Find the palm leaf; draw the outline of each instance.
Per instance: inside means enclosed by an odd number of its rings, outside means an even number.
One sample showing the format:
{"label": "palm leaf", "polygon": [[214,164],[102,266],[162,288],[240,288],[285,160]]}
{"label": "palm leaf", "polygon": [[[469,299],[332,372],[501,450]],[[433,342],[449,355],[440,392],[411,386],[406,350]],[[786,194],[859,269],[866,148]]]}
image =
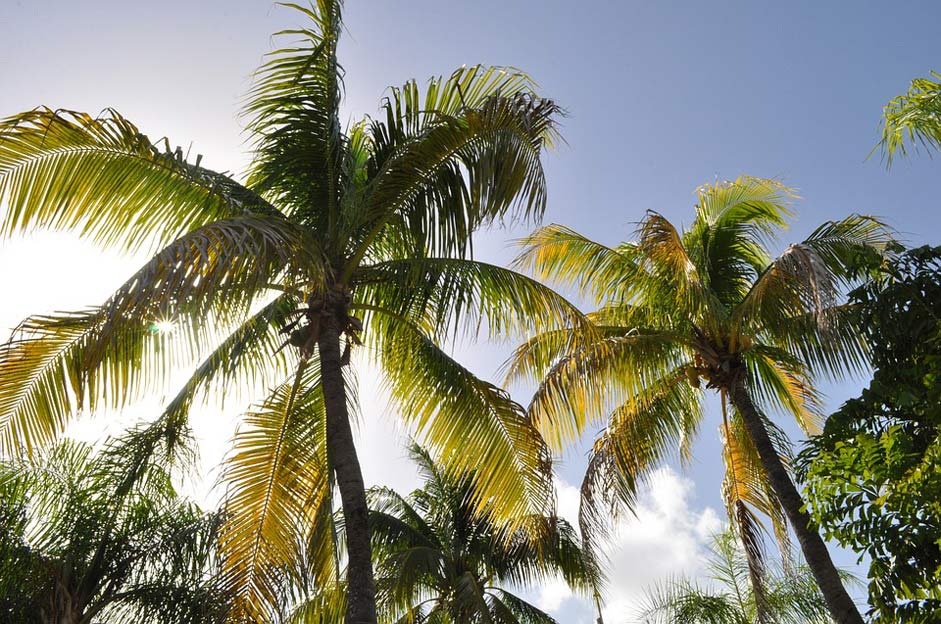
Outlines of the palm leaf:
{"label": "palm leaf", "polygon": [[361,285],[356,298],[364,304],[392,310],[398,315],[414,319],[435,338],[456,337],[461,331],[473,335],[485,334],[493,338],[505,339],[548,327],[577,326],[589,333],[591,329],[578,309],[551,289],[528,277],[501,267],[473,260],[446,258],[411,258],[380,263],[363,269],[360,275]]}
{"label": "palm leaf", "polygon": [[636,275],[638,268],[631,249],[613,249],[593,241],[564,226],[553,224],[538,229],[517,243],[523,249],[513,263],[514,268],[533,272],[538,278],[558,283],[564,286],[577,286],[581,291],[593,292],[596,302],[627,299],[631,291],[630,278]]}
{"label": "palm leaf", "polygon": [[474,501],[479,509],[512,526],[528,514],[539,513],[551,498],[548,451],[521,407],[499,388],[480,379],[458,364],[417,328],[393,316],[376,315],[372,321],[373,329],[382,324],[381,361],[391,391],[400,413],[417,428],[418,433],[436,453],[440,462],[449,469],[475,475]]}
{"label": "palm leaf", "polygon": [[245,104],[244,115],[249,119],[248,130],[252,138],[254,153],[248,183],[256,191],[294,209],[296,219],[317,229],[331,231],[337,222],[344,139],[338,117],[342,86],[342,70],[337,61],[336,50],[342,26],[341,2],[334,0],[320,0],[309,8],[294,4],[284,4],[306,15],[310,22],[309,28],[282,31],[277,35],[298,40],[269,54],[267,62],[255,73],[255,82]]}
{"label": "palm leaf", "polygon": [[218,174],[188,162],[179,149],[171,152],[168,141],[163,149],[157,147],[131,123],[110,108],[100,119],[72,111],[58,111],[42,108],[0,121],[0,198],[9,206],[0,225],[0,235],[6,236],[39,227],[71,230],[104,245],[118,245],[130,251],[153,249],[207,223],[247,213],[278,214],[274,208],[224,174]]}
{"label": "palm leaf", "polygon": [[[233,442],[232,455],[226,460],[223,478],[227,485],[223,524],[219,541],[226,587],[233,593],[235,617],[266,620],[277,616],[287,582],[296,571],[299,544],[316,525],[318,513],[331,512],[321,507],[328,500],[329,472],[327,464],[323,396],[319,384],[319,365],[315,362],[303,362],[291,380],[279,385],[259,408],[247,415]],[[323,577],[320,582],[336,581],[336,570],[332,570],[333,579]]]}

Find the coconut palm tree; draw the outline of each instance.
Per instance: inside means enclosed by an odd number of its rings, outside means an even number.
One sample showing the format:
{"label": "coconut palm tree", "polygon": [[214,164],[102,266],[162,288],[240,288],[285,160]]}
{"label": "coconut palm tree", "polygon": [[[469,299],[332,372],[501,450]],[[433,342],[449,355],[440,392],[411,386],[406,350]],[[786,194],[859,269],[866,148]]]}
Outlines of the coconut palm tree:
{"label": "coconut palm tree", "polygon": [[31,457],[0,462],[0,606],[10,622],[61,624],[152,622],[162,624],[209,624],[225,620],[226,597],[213,580],[215,538],[220,519],[176,495],[167,471],[152,455],[139,453],[139,439],[129,435],[95,454],[88,445],[66,440]]}
{"label": "coconut palm tree", "polygon": [[38,449],[60,432],[78,409],[114,408],[164,388],[172,371],[195,360],[201,362],[153,425],[153,444],[177,445],[184,440],[189,409],[200,396],[271,390],[244,418],[225,468],[226,514],[220,537],[224,573],[236,597],[232,619],[271,620],[278,616],[279,590],[289,579],[299,543],[315,538],[327,540],[316,552],[331,553],[312,563],[322,584],[336,582],[338,557],[322,526],[331,516],[333,485],[338,489],[345,522],[348,593],[347,622],[376,622],[365,490],[350,423],[358,400],[349,364],[352,350],[365,341],[371,359],[382,368],[400,413],[448,467],[476,468],[475,501],[503,521],[541,509],[546,502],[548,453],[520,407],[498,388],[475,377],[441,349],[441,341],[465,328],[500,335],[531,322],[563,322],[578,311],[538,282],[471,259],[471,232],[498,219],[539,217],[547,196],[540,156],[556,136],[557,105],[535,95],[529,78],[513,69],[470,67],[431,81],[423,91],[414,81],[390,90],[378,116],[344,127],[340,123],[343,72],[335,54],[342,27],[339,0],[320,0],[310,8],[295,6],[309,20],[305,27],[282,34],[292,41],[273,53],[259,71],[245,106],[253,158],[244,183],[190,160],[166,140],[154,142],[112,109],[100,116],[43,108],[10,117],[0,124],[0,201],[7,203],[0,230],[6,236],[43,227],[72,230],[99,243],[135,252],[160,250],[102,305],[87,310],[26,319],[0,354],[0,443],[6,452]]}
{"label": "coconut palm tree", "polygon": [[380,600],[392,622],[459,622],[554,623],[553,618],[514,593],[514,589],[533,585],[559,575],[575,589],[588,590],[593,575],[584,567],[578,538],[574,530],[565,520],[552,516],[535,516],[528,518],[524,528],[508,533],[481,513],[472,502],[473,481],[467,473],[455,474],[436,462],[426,450],[413,445],[411,455],[424,479],[423,486],[405,497],[389,489],[371,490],[370,518]]}
{"label": "coconut palm tree", "polygon": [[[749,582],[749,561],[734,531],[725,531],[714,536],[710,555],[707,561],[707,577],[710,582],[704,585],[686,578],[673,579],[648,591],[645,602],[635,619],[646,624],[750,624],[756,621],[758,600]],[[775,624],[828,624],[833,621],[828,616],[826,605],[808,570],[801,566],[793,568],[782,561],[769,570],[766,579],[767,591],[762,597],[769,621]]]}
{"label": "coconut palm tree", "polygon": [[561,448],[594,423],[606,423],[592,450],[582,490],[582,531],[588,540],[603,527],[608,515],[603,503],[632,505],[638,480],[677,447],[685,455],[703,420],[702,400],[706,390],[717,390],[723,405],[720,424],[726,464],[724,493],[730,515],[747,545],[755,587],[760,591],[757,511],[772,516],[779,537],[788,535],[778,504],[792,527],[836,622],[862,622],[856,608],[843,587],[822,539],[812,526],[787,470],[787,440],[768,418],[775,412],[791,414],[806,431],[815,430],[819,404],[813,381],[820,376],[839,376],[864,366],[864,342],[837,297],[853,280],[851,265],[856,253],[881,253],[890,237],[884,227],[873,218],[857,216],[821,225],[808,238],[773,258],[767,245],[787,223],[793,192],[775,181],[744,177],[699,188],[694,221],[682,232],[661,215],[650,211],[639,225],[637,240],[609,248],[558,225],[541,228],[524,240],[518,265],[547,279],[591,293],[601,307],[590,315],[592,327],[564,327],[540,333],[519,347],[510,360],[508,380],[532,378],[540,380],[528,412],[554,448]]}

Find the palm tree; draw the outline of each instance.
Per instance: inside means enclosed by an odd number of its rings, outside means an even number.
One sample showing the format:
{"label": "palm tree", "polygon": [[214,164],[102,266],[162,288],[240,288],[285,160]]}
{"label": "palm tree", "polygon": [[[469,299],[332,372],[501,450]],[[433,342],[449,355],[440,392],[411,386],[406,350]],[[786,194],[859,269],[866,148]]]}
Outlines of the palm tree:
{"label": "palm tree", "polygon": [[[757,620],[758,599],[749,582],[749,564],[747,555],[741,547],[734,532],[726,531],[714,536],[711,554],[707,562],[707,577],[712,582],[703,586],[687,578],[674,579],[649,591],[645,602],[636,619],[647,624],[751,624]],[[802,565],[793,570],[787,565],[778,564],[767,575],[767,591],[761,598],[768,613],[768,619],[775,624],[828,624],[833,621],[828,617],[826,603],[808,571]]]}
{"label": "palm tree", "polygon": [[436,462],[426,450],[413,445],[411,455],[424,479],[423,487],[404,497],[389,489],[371,490],[370,517],[380,599],[388,614],[388,621],[412,622],[463,623],[468,622],[555,623],[553,618],[512,592],[510,588],[530,586],[559,574],[575,589],[588,590],[592,576],[585,568],[577,535],[568,523],[554,516],[534,516],[527,519],[525,528],[509,533],[480,513],[472,502],[473,482],[468,473],[454,474]]}
{"label": "palm tree", "polygon": [[557,225],[541,228],[526,239],[518,264],[541,277],[587,290],[602,307],[590,315],[592,327],[565,327],[541,333],[519,347],[508,364],[510,381],[524,376],[541,380],[528,411],[551,445],[558,449],[606,416],[606,426],[594,444],[582,489],[582,530],[587,539],[603,527],[607,514],[600,503],[632,505],[637,482],[673,449],[679,448],[685,457],[703,419],[702,400],[706,388],[718,391],[724,404],[720,429],[725,448],[726,478],[723,490],[730,514],[748,548],[756,588],[760,591],[757,511],[771,515],[780,538],[788,536],[778,505],[792,526],[836,623],[861,622],[857,609],[843,587],[823,541],[812,526],[787,470],[787,438],[768,418],[775,411],[794,416],[805,431],[814,431],[819,415],[813,380],[822,375],[837,376],[864,366],[864,344],[845,307],[838,305],[839,291],[854,281],[851,268],[855,253],[882,253],[889,238],[886,228],[873,218],[857,216],[825,224],[773,260],[767,245],[786,224],[792,191],[774,181],[745,177],[699,188],[695,219],[687,231],[679,231],[661,215],[650,211],[638,227],[638,240],[610,248]]}
{"label": "palm tree", "polygon": [[512,69],[470,67],[431,81],[423,92],[414,81],[390,90],[379,115],[343,128],[339,122],[343,72],[335,56],[341,27],[341,1],[321,0],[312,8],[294,7],[310,20],[306,27],[285,33],[293,42],[273,53],[258,73],[246,106],[253,158],[245,184],[192,162],[165,140],[154,143],[114,110],[99,116],[43,108],[10,117],[0,124],[0,199],[9,206],[0,223],[0,235],[10,235],[41,227],[73,230],[99,243],[136,251],[161,249],[102,305],[89,310],[28,318],[0,354],[0,448],[35,450],[60,433],[76,410],[117,407],[164,387],[172,370],[197,359],[199,365],[154,424],[153,444],[180,445],[192,403],[207,393],[271,390],[244,418],[225,468],[226,520],[220,535],[224,572],[236,597],[232,619],[271,620],[278,616],[279,590],[289,578],[299,542],[324,538],[316,568],[320,584],[337,583],[337,555],[323,526],[331,517],[333,485],[339,490],[346,529],[349,623],[376,622],[365,490],[350,423],[358,399],[349,365],[351,350],[364,341],[384,373],[400,412],[445,464],[455,469],[476,467],[475,501],[503,521],[540,510],[548,499],[548,453],[520,407],[498,388],[475,377],[440,348],[441,341],[465,328],[501,335],[528,322],[562,323],[579,312],[535,280],[471,259],[471,232],[498,219],[539,217],[547,196],[540,155],[556,136],[557,105],[535,95],[528,77]]}
{"label": "palm tree", "polygon": [[896,152],[900,152],[903,156],[907,154],[907,143],[916,148],[920,146],[930,151],[941,151],[941,74],[931,71],[931,78],[917,78],[912,81],[909,91],[892,99],[884,108],[882,138],[880,143],[886,157],[887,165],[891,165]]}
{"label": "palm tree", "polygon": [[0,606],[10,622],[62,624],[153,622],[163,624],[207,624],[224,621],[226,598],[213,581],[215,535],[219,525],[218,516],[205,513],[176,494],[165,467],[140,453],[140,439],[132,436],[111,443],[96,455],[88,445],[64,441],[33,457],[0,462]]}

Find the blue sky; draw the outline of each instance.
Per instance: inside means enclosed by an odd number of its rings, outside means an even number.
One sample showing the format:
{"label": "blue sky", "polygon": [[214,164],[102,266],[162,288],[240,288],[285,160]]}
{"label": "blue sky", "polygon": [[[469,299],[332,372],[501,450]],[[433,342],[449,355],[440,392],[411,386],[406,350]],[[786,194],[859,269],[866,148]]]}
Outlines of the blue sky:
{"label": "blue sky", "polygon": [[[347,33],[340,50],[347,73],[345,109],[350,120],[375,111],[386,86],[476,63],[516,66],[532,74],[546,94],[569,110],[562,131],[568,143],[546,158],[551,200],[545,222],[561,222],[608,244],[627,238],[646,209],[655,209],[678,223],[689,223],[697,185],[742,174],[779,178],[799,190],[798,217],[787,239],[797,240],[823,220],[857,212],[881,215],[911,243],[938,242],[938,163],[923,155],[885,170],[878,156],[866,158],[877,141],[881,107],[915,77],[941,68],[941,4],[934,2],[622,2],[349,0],[346,12]],[[84,2],[4,0],[0,6],[0,116],[43,105],[95,112],[112,105],[154,138],[164,136],[205,156],[204,165],[239,172],[247,160],[236,114],[250,74],[272,43],[271,32],[298,24],[299,15],[263,1],[140,2],[88,0]],[[0,329],[6,330],[27,313],[95,304],[133,268],[133,259],[96,251],[66,236],[39,235],[0,246],[0,288],[18,295],[0,303]],[[694,559],[702,553],[696,525],[710,509],[719,511],[720,466],[714,421],[706,422],[692,469],[682,477],[673,471],[660,476],[683,509],[660,505],[653,490],[649,502],[651,524],[686,526]],[[367,406],[366,414],[386,423],[371,432],[367,424],[363,444],[367,475],[402,487],[413,479],[406,465],[389,471],[387,433],[390,427],[377,402]],[[457,354],[481,374],[492,376],[507,353],[506,345],[461,345]],[[506,241],[525,233],[526,227],[483,233],[477,246],[482,258],[503,262],[513,255]],[[579,483],[583,455],[574,450],[561,465],[560,476],[569,485]],[[827,388],[832,408],[859,389],[858,380]],[[568,622],[586,618],[586,607],[569,600],[559,612]],[[610,611],[616,622],[626,619],[619,606]],[[625,545],[624,561],[639,557]],[[525,403],[526,388],[519,388],[516,397]],[[100,421],[86,430],[101,433]],[[640,582],[626,574],[624,584]]]}

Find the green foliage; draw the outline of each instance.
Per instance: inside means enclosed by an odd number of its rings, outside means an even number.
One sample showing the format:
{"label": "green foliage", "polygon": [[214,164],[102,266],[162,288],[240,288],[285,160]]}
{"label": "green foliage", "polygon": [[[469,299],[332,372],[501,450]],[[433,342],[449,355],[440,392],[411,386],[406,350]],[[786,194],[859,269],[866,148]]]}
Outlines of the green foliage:
{"label": "green foliage", "polygon": [[215,535],[219,524],[217,516],[205,513],[177,495],[163,466],[165,458],[154,452],[150,429],[142,429],[113,442],[95,455],[88,446],[66,440],[32,457],[0,462],[0,610],[9,617],[3,622],[104,621],[116,624],[146,621],[165,624],[207,624],[224,620],[227,598],[213,580]]}
{"label": "green foliage", "polygon": [[885,107],[881,145],[886,155],[889,166],[897,151],[906,156],[908,147],[922,147],[929,151],[941,151],[941,74],[931,71],[931,78],[917,78],[912,81],[909,91],[892,99]]}
{"label": "green foliage", "polygon": [[454,474],[433,460],[426,451],[416,446],[410,451],[425,480],[423,487],[404,497],[386,488],[371,491],[370,525],[373,538],[380,603],[390,621],[455,623],[476,622],[502,622],[507,624],[552,623],[551,617],[512,593],[509,588],[532,586],[559,575],[574,588],[586,591],[591,587],[592,573],[585,568],[577,534],[563,519],[553,516],[533,516],[526,518],[522,527],[508,535],[500,526],[477,511],[471,501],[474,480],[467,474]]}
{"label": "green foliage", "polygon": [[507,364],[509,381],[527,377],[539,382],[528,411],[550,445],[559,450],[594,425],[604,425],[593,446],[582,487],[581,528],[589,548],[604,533],[613,516],[634,504],[637,488],[649,471],[673,454],[688,458],[689,448],[704,422],[703,393],[712,388],[723,397],[723,412],[717,422],[723,443],[726,474],[722,490],[729,516],[749,550],[756,586],[761,581],[761,516],[769,517],[776,537],[786,550],[788,539],[787,521],[739,411],[726,406],[733,375],[741,375],[785,464],[790,453],[787,438],[766,418],[778,414],[793,417],[805,431],[815,432],[820,415],[814,380],[859,369],[865,362],[863,341],[838,298],[857,277],[850,271],[859,255],[882,254],[891,235],[876,218],[857,215],[822,224],[803,241],[789,246],[775,259],[770,246],[791,218],[794,191],[773,180],[743,176],[735,180],[706,185],[698,189],[695,219],[682,231],[657,212],[648,212],[638,226],[635,239],[612,247],[594,242],[563,226],[549,225],[526,237],[516,265],[568,287],[576,286],[594,296],[599,308],[587,316],[588,323],[550,328],[520,346]]}
{"label": "green foliage", "polygon": [[[707,565],[708,583],[699,583],[686,578],[677,578],[649,590],[637,619],[648,624],[751,624],[756,621],[756,595],[750,583],[747,557],[733,530],[715,535]],[[770,624],[826,624],[830,622],[823,597],[817,588],[809,571],[803,566],[786,566],[779,562],[767,566],[763,600],[767,606],[766,621]]]}
{"label": "green foliage", "polygon": [[828,419],[823,434],[812,439],[799,458],[800,474],[805,482],[809,509],[827,535],[870,559],[869,598],[877,622],[928,622],[941,611],[941,247],[922,247],[907,252],[892,264],[872,266],[874,277],[851,296],[872,349],[873,379],[859,397],[848,401]]}
{"label": "green foliage", "polygon": [[[507,219],[539,218],[547,205],[542,155],[557,139],[558,104],[536,95],[534,82],[514,68],[470,66],[422,85],[413,80],[390,90],[378,113],[345,127],[339,122],[344,74],[336,53],[343,26],[340,0],[317,0],[308,6],[288,5],[302,16],[302,27],[277,34],[282,44],[260,68],[243,107],[253,156],[244,182],[207,169],[165,140],[152,141],[120,113],[108,109],[100,117],[42,107],[0,121],[0,201],[10,207],[0,218],[0,236],[10,236],[44,227],[71,230],[96,242],[138,252],[161,250],[103,304],[89,310],[28,318],[0,352],[0,453],[35,453],[55,439],[78,411],[117,408],[145,395],[162,394],[179,367],[200,363],[160,416],[154,440],[176,445],[186,437],[188,414],[198,399],[239,389],[257,403],[238,430],[224,473],[228,481],[222,560],[226,582],[236,594],[237,616],[266,622],[281,614],[280,596],[299,578],[335,579],[337,547],[323,526],[331,521],[334,466],[324,446],[322,387],[318,345],[324,318],[337,321],[343,366],[363,342],[387,378],[393,399],[435,457],[456,471],[474,470],[473,504],[512,529],[517,519],[543,510],[550,499],[547,450],[522,408],[496,386],[478,378],[448,356],[446,341],[461,333],[519,334],[550,324],[585,324],[577,309],[539,282],[472,259],[471,234],[479,227]],[[351,410],[357,402],[351,374],[346,374]],[[153,331],[168,324],[173,332]]]}

